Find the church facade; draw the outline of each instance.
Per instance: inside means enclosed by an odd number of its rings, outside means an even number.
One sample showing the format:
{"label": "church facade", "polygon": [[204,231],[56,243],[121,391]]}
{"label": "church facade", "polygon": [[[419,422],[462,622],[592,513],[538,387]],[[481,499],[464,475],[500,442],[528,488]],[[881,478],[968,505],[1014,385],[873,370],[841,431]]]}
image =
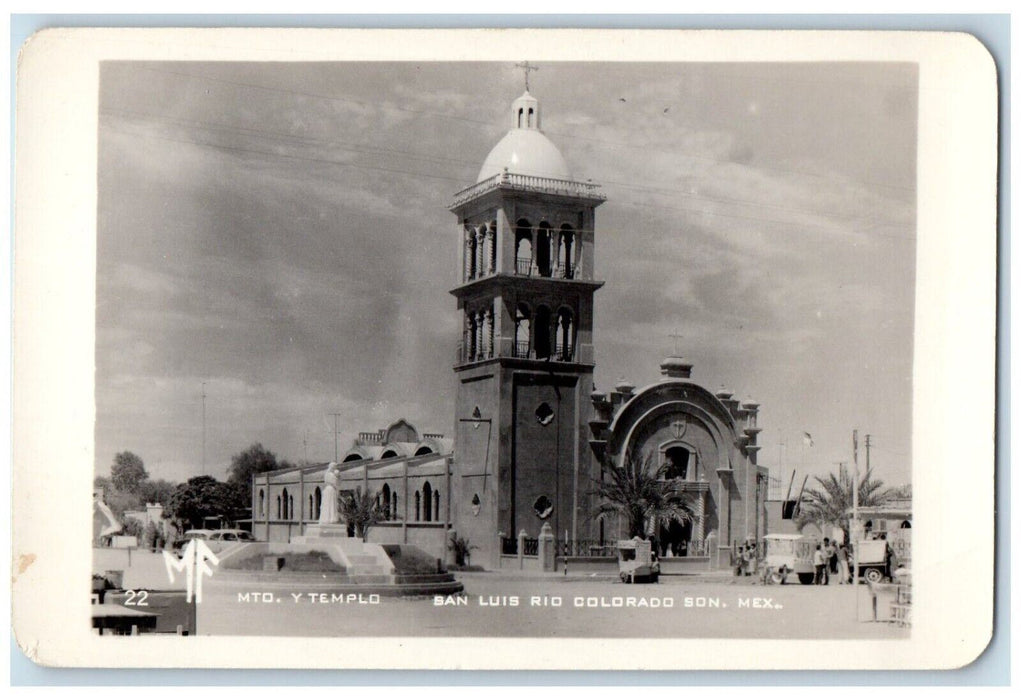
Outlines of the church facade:
{"label": "church facade", "polygon": [[[370,541],[419,544],[436,556],[448,558],[451,533],[470,541],[472,562],[488,568],[538,566],[537,539],[543,529],[559,555],[609,554],[608,546],[626,534],[616,522],[596,521],[597,490],[606,465],[637,458],[668,466],[668,477],[681,479],[695,515],[690,522],[667,525],[653,533],[664,556],[697,558],[707,566],[728,566],[735,541],[763,535],[767,472],[757,465],[758,405],[723,392],[713,394],[691,380],[691,364],[677,357],[664,360],[661,380],[639,391],[623,380],[609,394],[594,391],[594,295],[604,284],[595,277],[595,211],[606,200],[596,184],[575,179],[559,150],[541,131],[540,103],[527,92],[512,103],[508,134],[489,152],[474,184],[456,194],[449,210],[456,216],[458,278],[452,292],[461,319],[461,335],[453,368],[456,390],[453,440],[418,433],[403,420],[378,433],[363,433],[345,456],[341,468],[342,489],[363,487],[378,495],[388,520],[370,532]],[[271,540],[288,539],[316,519],[324,465],[257,476],[253,489],[255,535]],[[297,492],[300,511],[289,503]]]}

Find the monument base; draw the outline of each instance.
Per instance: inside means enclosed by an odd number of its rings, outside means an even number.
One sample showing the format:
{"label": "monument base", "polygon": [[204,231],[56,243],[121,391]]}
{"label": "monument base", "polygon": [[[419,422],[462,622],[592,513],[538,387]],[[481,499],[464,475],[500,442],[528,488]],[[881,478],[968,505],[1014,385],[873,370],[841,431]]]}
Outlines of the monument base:
{"label": "monument base", "polygon": [[356,539],[360,542],[360,538],[355,538],[349,537],[348,532],[347,525],[342,523],[335,523],[329,524],[315,523],[307,526],[304,534],[291,537],[290,542],[297,544],[311,544],[321,540],[329,540],[334,541],[338,539]]}

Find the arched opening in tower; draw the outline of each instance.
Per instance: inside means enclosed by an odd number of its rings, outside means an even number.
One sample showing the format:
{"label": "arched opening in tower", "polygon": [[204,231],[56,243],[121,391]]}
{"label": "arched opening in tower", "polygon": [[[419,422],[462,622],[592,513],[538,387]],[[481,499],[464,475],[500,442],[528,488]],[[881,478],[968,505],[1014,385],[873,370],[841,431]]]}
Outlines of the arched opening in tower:
{"label": "arched opening in tower", "polygon": [[568,309],[561,309],[558,313],[558,318],[556,326],[556,358],[562,361],[571,361],[573,348],[573,336],[574,324],[573,313]]}
{"label": "arched opening in tower", "polygon": [[520,219],[515,226],[515,270],[517,274],[526,275],[530,274],[532,259],[531,223],[524,219]]}
{"label": "arched opening in tower", "polygon": [[566,224],[561,227],[561,241],[559,251],[559,265],[560,275],[566,279],[573,279],[574,275],[574,233],[571,226]]}
{"label": "arched opening in tower", "polygon": [[527,305],[523,304],[518,304],[516,309],[515,320],[514,355],[516,357],[526,358],[529,356],[530,330],[530,311]]}
{"label": "arched opening in tower", "polygon": [[535,252],[536,266],[540,276],[548,277],[552,274],[551,263],[551,246],[552,238],[550,226],[545,222],[540,223],[536,238],[536,248]]}
{"label": "arched opening in tower", "polygon": [[545,359],[550,357],[551,353],[551,314],[550,309],[544,306],[539,306],[536,311],[534,329],[534,345],[535,357],[538,359]]}

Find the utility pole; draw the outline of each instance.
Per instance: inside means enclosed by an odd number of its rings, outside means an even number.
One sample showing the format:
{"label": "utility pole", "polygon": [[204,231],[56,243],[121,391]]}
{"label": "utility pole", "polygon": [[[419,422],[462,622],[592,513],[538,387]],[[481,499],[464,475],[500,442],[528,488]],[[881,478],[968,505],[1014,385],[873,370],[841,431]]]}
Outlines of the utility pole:
{"label": "utility pole", "polygon": [[202,410],[202,473],[206,474],[206,394],[204,389],[206,382],[202,381],[201,386]]}
{"label": "utility pole", "polygon": [[866,463],[866,473],[868,473],[870,469],[870,458],[871,438],[871,434],[866,434],[865,437]]}
{"label": "utility pole", "polygon": [[335,454],[334,461],[337,461],[339,458],[338,435],[338,421],[339,413],[331,413],[330,415],[334,417],[334,426],[335,448]]}

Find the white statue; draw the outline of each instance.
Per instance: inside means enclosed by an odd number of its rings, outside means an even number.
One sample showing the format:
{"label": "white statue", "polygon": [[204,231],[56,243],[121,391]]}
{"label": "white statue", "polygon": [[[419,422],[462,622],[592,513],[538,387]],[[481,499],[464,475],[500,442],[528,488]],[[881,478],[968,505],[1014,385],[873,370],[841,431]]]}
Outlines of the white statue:
{"label": "white statue", "polygon": [[339,465],[335,462],[330,462],[323,474],[325,485],[322,498],[322,505],[318,522],[320,524],[334,524],[340,521],[338,509],[338,497],[340,481]]}

